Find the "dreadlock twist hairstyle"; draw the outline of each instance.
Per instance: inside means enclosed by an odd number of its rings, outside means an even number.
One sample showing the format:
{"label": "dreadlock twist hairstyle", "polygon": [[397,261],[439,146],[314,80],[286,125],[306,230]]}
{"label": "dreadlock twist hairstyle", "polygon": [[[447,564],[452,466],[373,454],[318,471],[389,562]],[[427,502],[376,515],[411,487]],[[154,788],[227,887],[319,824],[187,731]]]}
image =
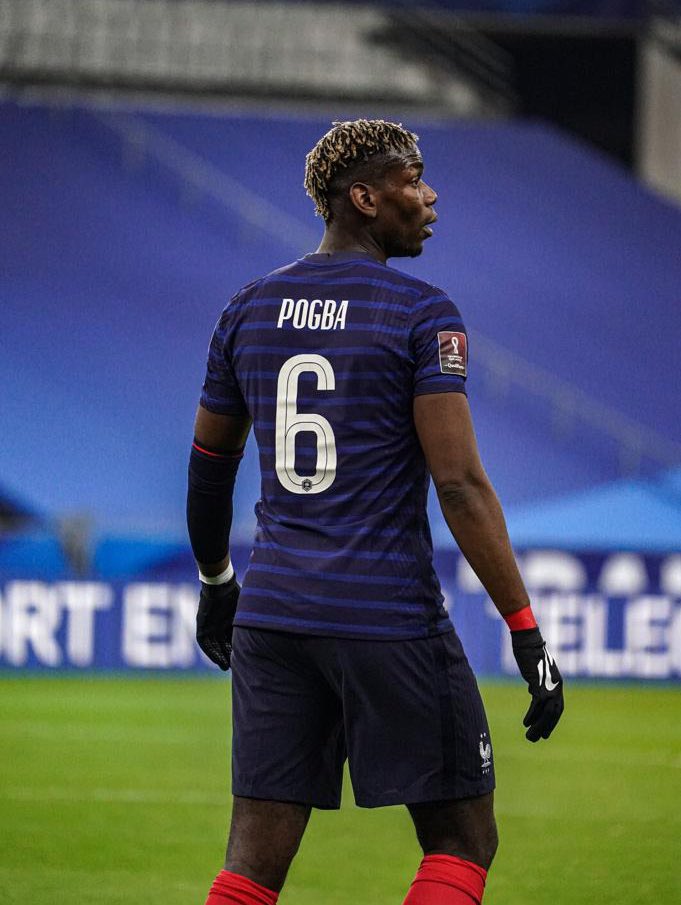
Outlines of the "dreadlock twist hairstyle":
{"label": "dreadlock twist hairstyle", "polygon": [[334,122],[333,128],[326,133],[306,156],[304,185],[306,192],[315,203],[316,213],[328,222],[331,216],[329,201],[330,184],[340,168],[347,168],[358,161],[366,161],[371,156],[413,150],[419,137],[398,124],[381,120],[358,119],[354,121]]}

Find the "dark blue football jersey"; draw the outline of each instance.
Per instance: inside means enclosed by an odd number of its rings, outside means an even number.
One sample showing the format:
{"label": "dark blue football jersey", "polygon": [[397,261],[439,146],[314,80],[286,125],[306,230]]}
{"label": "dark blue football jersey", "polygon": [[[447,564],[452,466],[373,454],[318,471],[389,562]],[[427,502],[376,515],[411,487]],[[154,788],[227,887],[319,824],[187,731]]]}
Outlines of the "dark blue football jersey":
{"label": "dark blue football jersey", "polygon": [[457,307],[441,290],[378,262],[365,253],[311,254],[246,286],[234,296],[219,319],[211,341],[201,404],[211,412],[252,416],[262,475],[261,497],[256,506],[258,528],[235,619],[237,625],[340,637],[400,639],[417,638],[452,630],[432,561],[432,545],[426,510],[429,476],[413,423],[413,397],[422,394],[465,391],[468,339]]}

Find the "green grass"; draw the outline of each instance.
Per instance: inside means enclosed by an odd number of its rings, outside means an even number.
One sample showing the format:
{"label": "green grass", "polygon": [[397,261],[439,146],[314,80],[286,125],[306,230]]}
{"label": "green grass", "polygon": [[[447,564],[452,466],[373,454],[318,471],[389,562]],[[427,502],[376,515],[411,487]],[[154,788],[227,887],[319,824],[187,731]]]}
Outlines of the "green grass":
{"label": "green grass", "polygon": [[[161,901],[166,905],[202,905],[211,879],[221,865],[229,811],[228,744],[229,682],[207,678],[0,677],[0,903],[11,905],[26,903],[124,905]],[[533,746],[523,740],[520,723],[527,697],[519,683],[482,684],[494,738],[498,788],[496,800],[501,846],[488,883],[485,905],[678,905],[681,894],[681,692],[669,687],[571,685],[566,715],[551,741]],[[280,905],[400,905],[420,856],[407,815],[400,807],[365,812],[354,807],[348,786],[341,812],[315,812],[282,896]]]}

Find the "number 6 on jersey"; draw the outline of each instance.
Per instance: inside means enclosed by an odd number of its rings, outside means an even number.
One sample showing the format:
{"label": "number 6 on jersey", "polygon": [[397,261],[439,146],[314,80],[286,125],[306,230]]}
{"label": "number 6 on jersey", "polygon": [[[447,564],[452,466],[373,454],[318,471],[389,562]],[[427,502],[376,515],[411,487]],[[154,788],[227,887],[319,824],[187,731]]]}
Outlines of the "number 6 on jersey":
{"label": "number 6 on jersey", "polygon": [[[330,362],[321,355],[307,353],[293,356],[284,363],[278,375],[275,433],[276,447],[276,457],[275,464],[278,480],[285,489],[297,494],[319,493],[328,489],[335,481],[337,458],[334,432],[328,420],[317,413],[301,413],[297,411],[298,382],[300,375],[307,372],[317,374],[317,390],[335,390],[335,375]],[[300,476],[295,469],[295,451],[296,435],[301,432],[310,432],[316,435],[317,454],[314,474]]]}

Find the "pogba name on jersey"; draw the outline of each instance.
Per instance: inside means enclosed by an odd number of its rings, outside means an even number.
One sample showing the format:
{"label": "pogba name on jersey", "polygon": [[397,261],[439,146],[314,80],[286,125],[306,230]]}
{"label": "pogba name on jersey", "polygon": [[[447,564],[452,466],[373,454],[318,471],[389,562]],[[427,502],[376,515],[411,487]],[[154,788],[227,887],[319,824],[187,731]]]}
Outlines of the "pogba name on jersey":
{"label": "pogba name on jersey", "polygon": [[345,329],[348,304],[348,300],[337,301],[332,299],[314,299],[310,300],[303,298],[296,300],[289,298],[282,298],[277,325],[278,330],[283,328],[285,324],[290,324],[294,329],[328,330]]}

